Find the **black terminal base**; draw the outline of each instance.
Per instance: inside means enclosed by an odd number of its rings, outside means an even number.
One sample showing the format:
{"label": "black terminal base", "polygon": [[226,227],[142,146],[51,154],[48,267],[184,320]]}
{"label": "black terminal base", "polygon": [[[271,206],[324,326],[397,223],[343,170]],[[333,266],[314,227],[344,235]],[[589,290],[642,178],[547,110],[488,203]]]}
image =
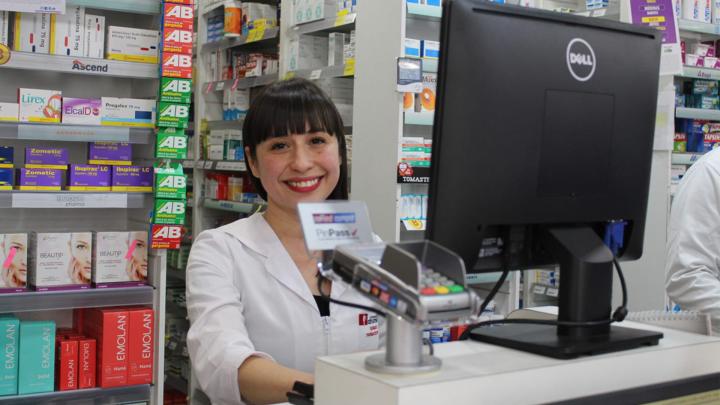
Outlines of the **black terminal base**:
{"label": "black terminal base", "polygon": [[592,355],[627,350],[643,346],[657,345],[663,334],[661,333],[643,330],[611,326],[609,334],[602,334],[583,338],[558,335],[557,326],[526,324],[503,324],[475,328],[470,332],[470,339],[559,359],[570,359],[585,355]]}

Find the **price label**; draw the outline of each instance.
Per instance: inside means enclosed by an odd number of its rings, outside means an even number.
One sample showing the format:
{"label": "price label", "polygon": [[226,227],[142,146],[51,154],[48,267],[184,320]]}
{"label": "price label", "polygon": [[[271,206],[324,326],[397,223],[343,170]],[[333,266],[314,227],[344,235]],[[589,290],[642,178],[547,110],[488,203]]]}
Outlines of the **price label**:
{"label": "price label", "polygon": [[345,64],[343,72],[343,76],[350,76],[355,74],[355,58],[348,58],[345,62]]}
{"label": "price label", "polygon": [[217,162],[216,167],[217,170],[238,171],[244,171],[246,170],[246,166],[245,162],[237,161],[239,162]]}
{"label": "price label", "polygon": [[289,71],[284,75],[283,80],[288,80],[294,78],[296,75],[294,71]]}
{"label": "price label", "polygon": [[215,91],[222,91],[224,89],[225,83],[224,81],[219,81],[221,82],[217,82],[215,86]]}
{"label": "price label", "polygon": [[204,164],[204,169],[208,170],[213,168],[212,167],[214,162],[210,161],[205,161]]}
{"label": "price label", "polygon": [[320,69],[316,69],[318,70],[313,70],[310,74],[309,79],[312,80],[316,80],[320,78],[322,73],[322,70]]}
{"label": "price label", "polygon": [[90,193],[86,194],[64,193],[12,193],[12,208],[127,208],[128,204],[128,198],[127,194],[121,193],[116,194],[108,193]]}
{"label": "price label", "polygon": [[559,293],[559,290],[556,288],[547,287],[547,295],[551,297],[558,297]]}
{"label": "price label", "polygon": [[535,285],[533,289],[533,292],[536,294],[541,294],[539,295],[545,294],[546,288],[545,286],[539,285]]}

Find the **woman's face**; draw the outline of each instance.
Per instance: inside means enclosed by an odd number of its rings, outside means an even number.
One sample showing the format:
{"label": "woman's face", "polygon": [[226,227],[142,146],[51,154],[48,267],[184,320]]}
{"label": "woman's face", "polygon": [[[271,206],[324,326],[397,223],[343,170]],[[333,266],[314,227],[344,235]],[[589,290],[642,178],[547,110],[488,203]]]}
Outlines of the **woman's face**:
{"label": "woman's face", "polygon": [[89,280],[91,277],[91,241],[87,240],[85,234],[81,233],[72,233],[70,241],[70,247],[71,255],[75,262],[75,270],[81,274],[83,278]]}
{"label": "woman's face", "polygon": [[275,206],[294,213],[299,202],[307,202],[322,201],[328,198],[337,185],[340,174],[340,160],[338,139],[334,136],[323,132],[300,134],[268,139],[257,145],[254,160],[247,147],[246,154],[253,175],[259,178],[268,195],[268,209]]}
{"label": "woman's face", "polygon": [[26,256],[27,258],[25,239],[20,235],[7,235],[4,244],[4,254],[6,258],[13,254],[14,249],[14,257],[8,264],[7,273],[9,278],[13,279],[13,278],[22,283],[26,283],[27,277],[27,269]]}
{"label": "woman's face", "polygon": [[131,257],[131,266],[137,274],[143,278],[147,278],[148,263],[147,256],[147,232],[132,232],[130,235],[130,239],[127,243],[134,243],[134,248]]}

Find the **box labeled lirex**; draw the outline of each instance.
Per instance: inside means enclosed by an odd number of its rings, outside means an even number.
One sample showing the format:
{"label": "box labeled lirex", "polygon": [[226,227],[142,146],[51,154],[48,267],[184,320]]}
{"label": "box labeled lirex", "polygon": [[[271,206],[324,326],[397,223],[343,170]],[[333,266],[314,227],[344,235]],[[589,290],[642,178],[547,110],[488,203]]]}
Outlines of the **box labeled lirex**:
{"label": "box labeled lirex", "polygon": [[164,29],[172,28],[173,29],[178,29],[193,32],[194,12],[192,5],[178,4],[173,4],[169,2],[165,2],[163,5],[163,13],[162,24]]}
{"label": "box labeled lirex", "polygon": [[11,395],[16,395],[18,388],[18,355],[20,334],[19,325],[19,321],[16,317],[9,316],[0,316],[0,347],[2,351],[2,367],[0,367],[0,396]]}
{"label": "box labeled lirex", "polygon": [[78,389],[78,341],[62,338],[57,341],[56,353],[57,351],[56,366],[56,370],[57,380],[56,385],[58,391],[74,390]]}
{"label": "box labeled lirex", "polygon": [[185,221],[186,204],[185,201],[168,200],[160,199],[156,199],[155,204],[154,219],[153,223],[158,224],[183,225]]}
{"label": "box labeled lirex", "polygon": [[78,359],[79,363],[78,370],[78,389],[94,388],[96,385],[96,343],[95,339],[87,338],[80,338],[78,341]]}
{"label": "box labeled lirex", "polygon": [[192,90],[192,80],[186,79],[162,77],[161,79],[160,96],[159,102],[186,104],[191,104]]}
{"label": "box labeled lirex", "polygon": [[154,338],[153,339],[154,319],[154,311],[150,308],[134,308],[128,310],[129,318],[129,345],[128,368],[128,385],[145,384],[151,384],[153,379]]}
{"label": "box labeled lirex", "polygon": [[73,191],[111,191],[111,171],[110,166],[100,165],[70,165],[68,176],[68,190]]}
{"label": "box labeled lirex", "polygon": [[159,32],[154,30],[149,30],[133,28],[113,26],[109,26],[107,32],[107,44],[106,55],[107,59],[133,62],[154,63],[158,63]]}
{"label": "box labeled lirex", "polygon": [[128,232],[96,232],[95,237],[95,243],[93,283],[98,288],[122,286],[137,286],[146,284],[147,280],[148,258],[148,231],[137,230]]}
{"label": "box labeled lirex", "polygon": [[187,128],[190,114],[190,104],[182,104],[166,103],[160,102],[158,105],[158,118],[157,127],[163,127],[180,128],[182,129]]}
{"label": "box labeled lirex", "polygon": [[103,388],[122,386],[127,385],[128,343],[128,331],[129,323],[127,309],[89,309],[84,316],[84,325],[83,329],[86,334],[96,340],[97,348],[97,385]]}
{"label": "box labeled lirex", "polygon": [[168,52],[180,54],[192,55],[193,45],[193,32],[169,27],[164,29],[162,47],[163,52]]}
{"label": "box labeled lirex", "polygon": [[22,88],[18,88],[19,118],[19,122],[56,123],[60,123],[62,99],[62,92],[57,90],[30,89]]}
{"label": "box labeled lirex", "polygon": [[132,164],[132,148],[131,144],[122,142],[90,142],[88,149],[88,163],[95,165],[110,165],[114,166],[119,165],[124,166],[128,166]]}
{"label": "box labeled lirex", "polygon": [[155,194],[156,198],[183,200],[187,199],[186,198],[187,177],[182,174],[175,174],[159,173],[154,177],[156,178],[155,185]]}
{"label": "box labeled lirex", "polygon": [[162,67],[161,76],[164,77],[192,79],[192,57],[193,56],[167,52],[162,54]]}
{"label": "box labeled lirex", "polygon": [[44,169],[57,169],[66,170],[68,163],[68,148],[29,147],[26,147],[25,152],[25,168]]}
{"label": "box labeled lirex", "polygon": [[39,169],[21,168],[19,172],[18,190],[41,191],[57,191],[61,190],[63,183],[63,178],[64,170],[43,168]]}
{"label": "box labeled lirex", "polygon": [[21,321],[20,326],[18,393],[19,395],[36,393],[49,392],[54,391],[55,326],[55,321]]}
{"label": "box labeled lirex", "polygon": [[156,155],[157,158],[179,159],[187,159],[188,138],[181,129],[169,128],[160,129],[157,136]]}
{"label": "box labeled lirex", "polygon": [[152,167],[126,166],[113,166],[112,183],[112,191],[121,192],[153,192],[153,174]]}

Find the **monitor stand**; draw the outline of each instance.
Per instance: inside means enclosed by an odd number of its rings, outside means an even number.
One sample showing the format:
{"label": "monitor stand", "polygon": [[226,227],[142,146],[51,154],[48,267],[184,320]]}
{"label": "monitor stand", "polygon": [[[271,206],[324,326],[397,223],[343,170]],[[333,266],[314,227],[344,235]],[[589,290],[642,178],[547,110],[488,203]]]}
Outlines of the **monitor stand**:
{"label": "monitor stand", "polygon": [[[600,238],[589,226],[578,227],[554,227],[547,229],[543,245],[559,262],[562,280],[560,284],[558,321],[578,322],[609,320],[611,316],[611,308],[613,269],[612,254]],[[626,350],[647,345],[656,345],[663,336],[662,333],[609,325],[593,326],[589,327],[524,324],[503,324],[476,328],[471,331],[470,339],[561,359],[574,358],[583,355],[591,355]]]}

